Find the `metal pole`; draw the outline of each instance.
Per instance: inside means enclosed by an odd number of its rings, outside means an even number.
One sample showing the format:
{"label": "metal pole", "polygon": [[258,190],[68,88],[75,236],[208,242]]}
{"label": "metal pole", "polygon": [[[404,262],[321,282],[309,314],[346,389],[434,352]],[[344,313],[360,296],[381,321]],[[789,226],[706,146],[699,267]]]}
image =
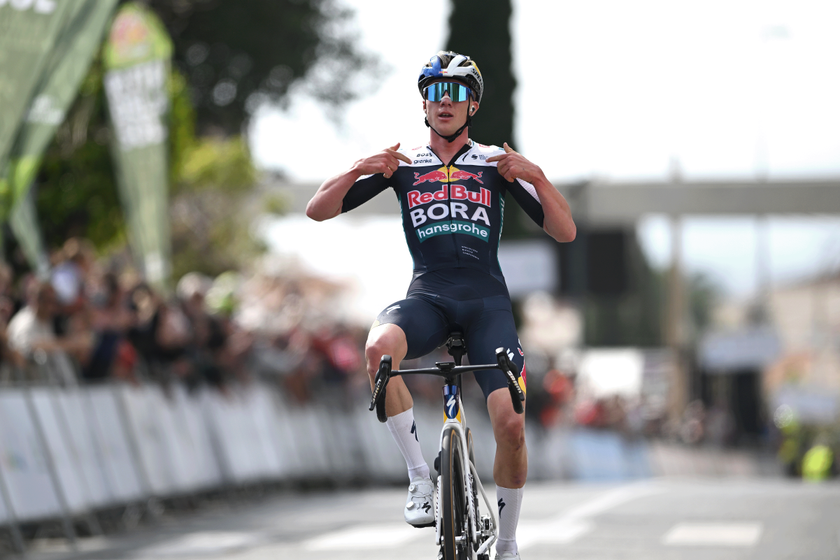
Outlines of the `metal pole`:
{"label": "metal pole", "polygon": [[768,324],[770,321],[770,299],[772,282],[771,265],[771,256],[769,234],[769,222],[767,216],[762,214],[756,217],[756,265],[757,317],[759,324]]}
{"label": "metal pole", "polygon": [[685,323],[685,302],[682,259],[682,220],[680,216],[674,216],[671,220],[671,267],[668,280],[668,298],[666,328],[666,340],[673,353],[675,361],[670,393],[669,414],[671,419],[676,420],[680,418],[687,404],[688,394],[688,373],[684,360],[684,348],[686,340]]}

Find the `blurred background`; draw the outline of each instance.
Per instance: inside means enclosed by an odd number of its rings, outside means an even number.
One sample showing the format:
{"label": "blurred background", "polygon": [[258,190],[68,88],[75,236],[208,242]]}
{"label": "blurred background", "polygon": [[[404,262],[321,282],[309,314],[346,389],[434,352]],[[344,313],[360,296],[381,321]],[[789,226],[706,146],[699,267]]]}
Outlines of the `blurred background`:
{"label": "blurred background", "polygon": [[[407,148],[428,142],[415,80],[421,66],[439,49],[454,49],[476,59],[488,88],[470,136],[485,145],[508,143],[542,168],[571,204],[579,235],[573,243],[555,244],[516,209],[508,213],[500,256],[528,360],[528,419],[533,478],[607,480],[686,474],[772,476],[820,480],[837,476],[840,445],[840,142],[838,3],[832,0],[669,3],[663,0],[530,3],[518,0],[431,0],[421,6],[377,0],[150,0],[145,2],[22,0],[0,4],[0,210],[2,216],[0,414],[0,522],[61,517],[228,485],[402,482],[403,468],[389,441],[362,442],[368,429],[381,431],[364,408],[370,396],[362,352],[367,329],[379,311],[403,296],[412,274],[396,201],[385,193],[357,210],[325,223],[309,222],[302,210],[321,182],[359,159],[399,142]],[[435,433],[439,388],[418,380],[413,388],[429,434]],[[170,459],[180,441],[215,465],[190,476],[189,461]],[[100,472],[110,460],[134,473],[130,482]],[[319,434],[340,423],[358,428],[335,440]],[[84,496],[65,495],[74,478],[89,479]],[[477,417],[484,414],[476,386],[466,389]],[[105,457],[109,444],[125,451],[120,460]],[[60,468],[62,452],[74,467]]]}

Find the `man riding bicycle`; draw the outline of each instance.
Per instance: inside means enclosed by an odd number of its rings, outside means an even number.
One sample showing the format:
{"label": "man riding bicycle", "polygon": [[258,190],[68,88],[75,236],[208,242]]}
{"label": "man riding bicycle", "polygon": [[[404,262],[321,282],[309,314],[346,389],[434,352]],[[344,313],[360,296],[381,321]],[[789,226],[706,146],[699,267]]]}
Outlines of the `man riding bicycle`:
{"label": "man riding bicycle", "polygon": [[[414,262],[414,273],[406,297],[382,310],[370,331],[365,350],[368,373],[373,383],[382,355],[391,355],[396,369],[402,360],[424,356],[444,344],[453,330],[463,332],[471,363],[496,363],[495,349],[503,346],[525,379],[524,354],[516,333],[510,298],[497,258],[505,204],[512,197],[536,223],[558,242],[572,241],[577,231],[567,202],[537,166],[505,144],[503,148],[478,144],[469,138],[470,121],[478,109],[485,86],[478,67],[467,55],[441,51],[422,67],[418,82],[430,138],[428,146],[400,150],[400,143],[355,163],[350,169],[325,181],[310,201],[305,213],[319,222],[356,208],[389,187],[395,191],[401,210],[406,240]],[[484,393],[497,446],[493,472],[499,508],[499,534],[496,543],[497,560],[519,559],[515,535],[528,468],[523,416],[514,413],[505,376],[499,369],[474,374]],[[401,377],[391,379],[385,402],[388,427],[406,461],[410,483],[404,515],[407,522],[418,527],[434,525],[434,487],[418,440],[413,414],[413,400]]]}

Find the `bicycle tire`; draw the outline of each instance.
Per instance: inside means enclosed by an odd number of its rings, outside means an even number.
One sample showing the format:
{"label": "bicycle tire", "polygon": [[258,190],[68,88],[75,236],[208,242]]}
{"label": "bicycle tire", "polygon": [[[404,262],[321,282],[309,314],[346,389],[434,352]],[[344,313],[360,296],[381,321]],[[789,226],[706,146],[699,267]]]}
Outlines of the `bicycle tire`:
{"label": "bicycle tire", "polygon": [[463,468],[463,453],[462,444],[457,432],[454,428],[448,428],[444,435],[441,456],[441,490],[440,503],[442,523],[441,528],[443,544],[443,560],[467,560],[471,554],[471,541],[469,533],[469,511],[466,493],[466,475]]}

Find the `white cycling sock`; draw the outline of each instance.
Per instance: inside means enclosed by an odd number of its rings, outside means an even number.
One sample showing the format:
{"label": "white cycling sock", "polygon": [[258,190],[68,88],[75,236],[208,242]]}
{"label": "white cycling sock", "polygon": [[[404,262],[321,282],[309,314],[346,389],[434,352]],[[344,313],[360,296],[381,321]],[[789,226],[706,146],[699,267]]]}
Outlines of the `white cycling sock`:
{"label": "white cycling sock", "polygon": [[497,554],[501,554],[506,552],[517,553],[518,549],[516,541],[516,533],[523,495],[523,488],[511,489],[497,486],[497,499],[499,518],[499,523],[498,538],[495,545]]}
{"label": "white cycling sock", "polygon": [[418,477],[429,478],[430,470],[424,459],[417,435],[416,426],[413,414],[413,407],[406,411],[388,418],[386,424],[406,462],[410,479]]}

